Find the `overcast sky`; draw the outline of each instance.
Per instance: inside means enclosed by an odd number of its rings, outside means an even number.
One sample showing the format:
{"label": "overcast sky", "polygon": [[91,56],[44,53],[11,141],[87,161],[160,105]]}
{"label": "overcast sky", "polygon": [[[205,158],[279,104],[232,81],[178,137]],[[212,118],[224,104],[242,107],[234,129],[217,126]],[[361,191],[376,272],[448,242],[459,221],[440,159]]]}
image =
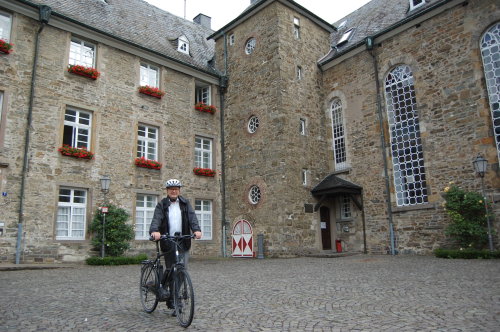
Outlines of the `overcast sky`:
{"label": "overcast sky", "polygon": [[[200,13],[211,17],[212,30],[218,30],[242,13],[250,4],[250,0],[144,0],[149,3],[164,10],[181,17],[191,20]],[[329,23],[333,23],[359,8],[371,0],[294,0],[299,4],[323,19]],[[186,15],[184,15],[184,6],[186,3]]]}

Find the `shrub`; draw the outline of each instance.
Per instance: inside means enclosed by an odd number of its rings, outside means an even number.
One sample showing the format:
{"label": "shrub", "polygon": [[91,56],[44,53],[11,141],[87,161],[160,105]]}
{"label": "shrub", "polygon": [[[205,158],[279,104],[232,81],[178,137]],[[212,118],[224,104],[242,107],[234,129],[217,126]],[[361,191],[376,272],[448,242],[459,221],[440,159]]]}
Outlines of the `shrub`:
{"label": "shrub", "polygon": [[475,249],[454,250],[452,249],[436,249],[434,252],[435,256],[439,258],[449,258],[454,259],[458,258],[463,259],[479,259],[477,258],[486,259],[500,259],[500,251],[479,250]]}
{"label": "shrub", "polygon": [[[121,256],[130,246],[129,241],[134,238],[134,234],[133,227],[127,223],[129,215],[126,211],[113,205],[109,205],[105,221],[105,254],[109,256]],[[98,209],[90,226],[90,230],[94,235],[92,239],[92,244],[96,250],[100,250],[102,245],[103,217],[103,213]]]}
{"label": "shrub", "polygon": [[469,248],[480,249],[484,247],[488,240],[487,221],[487,216],[485,207],[484,198],[479,194],[475,192],[469,192],[453,185],[444,189],[444,197],[446,201],[444,205],[447,213],[451,220],[445,232],[449,236],[454,240],[459,247],[464,248]]}
{"label": "shrub", "polygon": [[147,254],[139,254],[141,255],[127,257],[129,256],[107,257],[102,258],[100,257],[90,257],[85,260],[88,265],[119,265],[140,264],[144,260],[148,259]]}

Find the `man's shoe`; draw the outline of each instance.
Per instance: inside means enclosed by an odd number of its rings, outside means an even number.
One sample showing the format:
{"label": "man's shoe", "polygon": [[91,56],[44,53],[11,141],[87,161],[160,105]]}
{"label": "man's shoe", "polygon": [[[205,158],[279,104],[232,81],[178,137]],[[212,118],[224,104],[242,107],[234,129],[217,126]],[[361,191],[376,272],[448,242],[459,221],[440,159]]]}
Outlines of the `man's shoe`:
{"label": "man's shoe", "polygon": [[166,300],[166,304],[169,309],[175,309],[175,307],[172,298],[171,300],[170,298]]}
{"label": "man's shoe", "polygon": [[175,308],[171,314],[172,317],[176,317],[177,316]]}
{"label": "man's shoe", "polygon": [[159,297],[161,301],[168,299],[170,295],[168,290],[164,289],[165,288],[160,287],[159,292]]}

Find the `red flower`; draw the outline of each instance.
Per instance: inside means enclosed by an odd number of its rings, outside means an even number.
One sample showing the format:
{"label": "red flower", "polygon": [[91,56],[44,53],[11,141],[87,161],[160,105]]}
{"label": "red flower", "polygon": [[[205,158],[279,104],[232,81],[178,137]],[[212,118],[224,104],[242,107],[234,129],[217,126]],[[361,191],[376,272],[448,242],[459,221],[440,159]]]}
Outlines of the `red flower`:
{"label": "red flower", "polygon": [[2,39],[0,39],[0,52],[7,53],[5,54],[9,54],[13,51],[12,48],[14,44],[8,42]]}
{"label": "red flower", "polygon": [[70,146],[65,144],[60,148],[58,150],[62,155],[69,156],[77,158],[86,159],[93,159],[94,154],[90,151],[89,151],[85,148],[78,148]]}
{"label": "red flower", "polygon": [[147,159],[144,157],[139,157],[135,159],[135,165],[139,167],[154,169],[158,169],[157,170],[161,169],[162,165],[162,164],[156,161]]}
{"label": "red flower", "polygon": [[215,113],[217,109],[216,108],[214,105],[206,105],[206,104],[202,102],[199,102],[195,104],[195,109],[202,112],[205,112],[213,114]]}
{"label": "red flower", "polygon": [[203,168],[195,167],[193,170],[194,174],[204,176],[210,177],[214,177],[216,173],[216,171],[208,168]]}
{"label": "red flower", "polygon": [[144,86],[140,86],[139,88],[139,92],[144,94],[152,96],[157,98],[160,99],[165,95],[165,92],[161,90],[158,88],[146,85]]}
{"label": "red flower", "polygon": [[95,80],[100,76],[100,72],[95,69],[96,68],[81,66],[83,65],[69,65],[68,70],[68,72],[74,74],[90,78],[94,80]]}

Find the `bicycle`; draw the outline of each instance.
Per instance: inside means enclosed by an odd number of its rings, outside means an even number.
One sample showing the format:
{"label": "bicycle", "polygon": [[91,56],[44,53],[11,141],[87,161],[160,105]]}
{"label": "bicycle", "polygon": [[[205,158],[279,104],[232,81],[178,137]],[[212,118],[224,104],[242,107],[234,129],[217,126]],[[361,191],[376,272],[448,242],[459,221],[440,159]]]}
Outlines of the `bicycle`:
{"label": "bicycle", "polygon": [[[173,281],[174,300],[175,314],[179,324],[183,327],[188,327],[192,322],[194,315],[194,294],[191,279],[179,254],[179,249],[181,240],[194,238],[194,235],[186,235],[182,236],[177,234],[173,236],[167,235],[162,235],[159,241],[156,241],[156,258],[151,260],[146,260],[142,261],[140,284],[140,291],[141,301],[144,311],[151,314],[156,308],[159,302],[168,300],[170,293],[169,286]],[[160,258],[166,254],[160,252],[159,242],[162,240],[171,241],[175,246],[175,262],[170,269],[164,272]],[[155,241],[151,237],[150,241]]]}

